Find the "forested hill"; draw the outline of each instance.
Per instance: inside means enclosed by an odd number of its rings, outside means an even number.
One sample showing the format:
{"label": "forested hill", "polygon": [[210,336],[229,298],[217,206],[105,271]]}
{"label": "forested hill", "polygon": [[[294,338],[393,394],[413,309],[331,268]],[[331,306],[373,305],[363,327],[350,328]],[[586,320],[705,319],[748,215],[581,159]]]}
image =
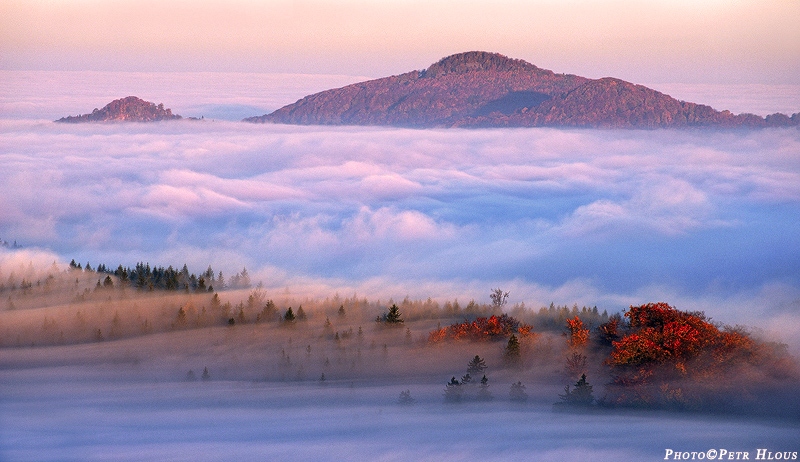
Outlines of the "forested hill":
{"label": "forested hill", "polygon": [[168,120],[183,119],[180,115],[172,114],[171,109],[167,108],[165,109],[163,104],[156,104],[146,101],[134,96],[130,96],[112,101],[101,109],[95,108],[91,113],[74,116],[69,116],[56,120],[56,122],[69,123],[100,122],[150,122]]}
{"label": "forested hill", "polygon": [[[198,275],[190,273],[185,263],[180,271],[171,266],[165,268],[161,266],[151,267],[149,263],[140,262],[133,268],[120,265],[114,270],[101,263],[94,270],[87,261],[85,268],[73,259],[69,266],[72,271],[78,271],[107,276],[98,278],[97,285],[114,286],[116,280],[116,284],[124,286],[132,286],[140,289],[155,290],[183,290],[195,292],[211,292],[215,290],[249,288],[251,284],[250,277],[246,268],[226,280],[222,272],[215,273],[210,265],[206,271]],[[110,276],[115,276],[114,280]]]}
{"label": "forested hill", "polygon": [[354,84],[313,94],[264,116],[247,118],[247,122],[301,124],[351,125],[382,125],[416,127],[535,127],[664,128],[701,127],[756,127],[800,125],[800,113],[792,115],[774,114],[765,118],[750,114],[735,115],[727,111],[718,111],[708,106],[678,100],[652,89],[614,78],[591,79],[569,74],[558,74],[526,62],[494,53],[473,51],[449,56],[423,70]]}

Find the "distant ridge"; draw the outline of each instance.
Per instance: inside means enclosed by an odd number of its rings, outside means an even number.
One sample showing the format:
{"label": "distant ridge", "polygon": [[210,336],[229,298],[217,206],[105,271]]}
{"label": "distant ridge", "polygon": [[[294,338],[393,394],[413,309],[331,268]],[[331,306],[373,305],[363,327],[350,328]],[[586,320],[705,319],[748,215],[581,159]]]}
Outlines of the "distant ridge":
{"label": "distant ridge", "polygon": [[165,109],[163,104],[156,104],[146,101],[134,96],[130,96],[119,99],[113,101],[101,109],[95,108],[91,113],[75,116],[68,116],[57,120],[54,122],[71,123],[102,122],[153,122],[157,121],[182,119],[181,115],[176,115],[172,114],[171,109]]}
{"label": "distant ridge", "polygon": [[309,95],[270,114],[243,119],[248,122],[265,123],[340,125],[382,125],[416,127],[537,127],[658,128],[707,127],[756,127],[800,125],[800,113],[792,115],[774,114],[764,118],[751,114],[734,115],[728,111],[718,111],[708,106],[678,100],[652,89],[614,78],[591,79],[569,74],[557,74],[524,61],[489,52],[472,51],[443,58],[426,69],[354,84]]}

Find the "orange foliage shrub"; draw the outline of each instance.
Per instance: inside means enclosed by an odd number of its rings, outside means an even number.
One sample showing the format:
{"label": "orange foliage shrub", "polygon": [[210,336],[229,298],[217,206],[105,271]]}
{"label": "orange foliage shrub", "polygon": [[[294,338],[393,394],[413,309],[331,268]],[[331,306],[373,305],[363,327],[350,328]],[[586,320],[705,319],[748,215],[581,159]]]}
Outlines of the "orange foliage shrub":
{"label": "orange foliage shrub", "polygon": [[574,347],[582,347],[588,342],[589,336],[589,329],[584,327],[583,322],[576,315],[575,318],[566,320],[568,341],[569,346]]}
{"label": "orange foliage shrub", "polygon": [[480,317],[472,322],[466,321],[438,329],[429,333],[428,343],[436,343],[448,340],[469,340],[476,341],[499,340],[507,338],[512,334],[523,336],[528,336],[532,335],[532,326],[520,322],[507,314],[499,316],[494,315],[488,318],[484,317]]}
{"label": "orange foliage shrub", "polygon": [[706,321],[704,314],[679,311],[664,303],[659,303],[632,307],[625,313],[633,332],[612,343],[614,348],[606,362],[613,367],[643,367],[661,365],[670,365],[682,373],[686,374],[686,363],[691,360],[705,359],[703,366],[716,368],[722,366],[730,365],[742,360],[753,360],[757,352],[755,342],[747,336],[734,332],[724,332]]}
{"label": "orange foliage shrub", "polygon": [[720,388],[719,377],[724,376],[724,372],[735,367],[760,367],[765,351],[761,346],[747,336],[737,332],[722,331],[708,321],[703,314],[680,311],[664,303],[658,303],[632,307],[624,314],[628,321],[629,332],[613,343],[613,350],[605,362],[613,368],[616,375],[612,383],[615,387],[613,402],[624,405],[700,408],[713,387]]}

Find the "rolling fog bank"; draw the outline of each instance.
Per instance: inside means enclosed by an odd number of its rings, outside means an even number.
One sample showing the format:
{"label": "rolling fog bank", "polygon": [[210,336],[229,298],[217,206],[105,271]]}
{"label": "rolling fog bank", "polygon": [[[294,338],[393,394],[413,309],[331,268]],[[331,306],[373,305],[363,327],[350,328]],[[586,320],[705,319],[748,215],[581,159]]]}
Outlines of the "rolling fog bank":
{"label": "rolling fog bank", "polygon": [[646,301],[667,300],[679,306],[744,324],[781,317],[760,327],[797,326],[800,266],[797,217],[800,138],[797,130],[764,130],[751,132],[524,130],[427,131],[339,127],[256,126],[221,122],[67,127],[16,122],[3,125],[0,238],[56,255],[58,260],[127,265],[143,262],[189,265],[196,273],[211,264],[229,276],[245,267],[271,291],[284,290],[323,298],[332,293],[365,293],[377,298],[485,299],[487,287],[503,286],[512,292],[512,301],[547,306],[552,300],[617,310]]}
{"label": "rolling fog bank", "polygon": [[[800,132],[796,130],[714,131],[710,130],[650,131],[521,129],[511,130],[413,130],[367,127],[258,126],[223,121],[67,126],[48,122],[62,116],[84,112],[130,93],[160,103],[185,116],[224,119],[233,113],[263,114],[313,92],[358,81],[360,77],[179,73],[25,72],[3,71],[4,90],[0,95],[0,238],[51,257],[50,261],[132,266],[139,263],[184,265],[199,273],[209,265],[229,276],[245,268],[272,293],[286,289],[300,298],[359,293],[374,299],[486,300],[488,287],[503,287],[511,292],[511,302],[546,307],[550,302],[596,306],[613,311],[651,301],[667,301],[685,310],[699,310],[730,323],[754,325],[789,341],[800,325],[800,247],[798,221]],[[797,112],[800,102],[796,86],[653,86],[674,96],[740,112]]]}
{"label": "rolling fog bank", "polygon": [[[478,458],[485,460],[546,460],[663,461],[666,448],[678,451],[748,451],[752,461],[760,447],[776,451],[796,449],[797,423],[723,418],[693,415],[624,412],[608,413],[555,413],[548,402],[510,402],[497,384],[496,399],[486,403],[447,404],[441,399],[442,385],[400,383],[376,385],[333,383],[329,385],[220,380],[189,382],[145,380],[100,380],[84,367],[75,366],[47,369],[4,371],[0,376],[0,458],[11,461],[139,461],[148,460],[205,461],[317,460],[450,461]],[[398,394],[408,388],[416,403],[405,406],[397,403]]]}

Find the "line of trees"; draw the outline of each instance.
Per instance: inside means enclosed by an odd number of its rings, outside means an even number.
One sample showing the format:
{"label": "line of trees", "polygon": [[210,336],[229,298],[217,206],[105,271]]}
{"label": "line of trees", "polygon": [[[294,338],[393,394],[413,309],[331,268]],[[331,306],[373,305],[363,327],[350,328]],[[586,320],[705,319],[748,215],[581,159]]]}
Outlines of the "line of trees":
{"label": "line of trees", "polygon": [[92,272],[107,276],[98,280],[98,284],[107,287],[114,286],[114,281],[110,276],[116,276],[117,283],[125,287],[134,287],[145,290],[179,290],[211,292],[228,289],[245,289],[251,287],[251,279],[246,267],[227,280],[221,270],[216,274],[210,265],[206,271],[198,275],[190,273],[186,264],[179,270],[170,265],[166,269],[162,266],[150,267],[149,263],[139,262],[133,268],[120,265],[114,270],[100,263],[96,268],[92,268],[88,261],[84,267],[73,259],[69,266],[72,271]]}
{"label": "line of trees", "polygon": [[0,238],[0,247],[3,247],[11,249],[19,249],[23,247],[19,245],[18,244],[16,240],[11,243],[7,241]]}

